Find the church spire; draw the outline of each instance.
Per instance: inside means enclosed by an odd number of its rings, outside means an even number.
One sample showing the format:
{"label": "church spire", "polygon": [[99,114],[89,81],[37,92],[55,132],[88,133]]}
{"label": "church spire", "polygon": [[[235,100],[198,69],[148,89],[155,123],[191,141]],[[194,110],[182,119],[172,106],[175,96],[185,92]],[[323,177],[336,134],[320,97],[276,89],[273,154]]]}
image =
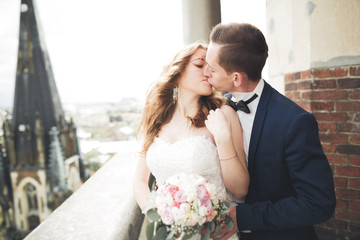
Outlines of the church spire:
{"label": "church spire", "polygon": [[64,115],[59,96],[54,79],[49,57],[44,40],[42,36],[39,19],[34,0],[21,0],[21,7],[18,57],[15,92],[14,97],[13,116],[12,125],[15,138],[14,140],[16,152],[21,154],[21,164],[31,164],[35,163],[37,159],[35,154],[38,148],[36,142],[36,136],[34,135],[36,120],[40,117],[45,134],[44,141],[46,157],[48,159],[48,150],[50,142],[50,138],[48,134],[51,128],[59,124],[66,125]]}
{"label": "church spire", "polygon": [[[0,196],[0,203],[4,213],[3,217],[6,227],[9,240],[15,231],[22,238],[22,234],[33,229],[67,198],[72,191],[68,189],[69,183],[79,183],[74,187],[78,187],[81,182],[79,174],[82,163],[78,149],[74,147],[73,138],[76,134],[75,129],[72,124],[66,122],[58,93],[56,87],[45,43],[41,33],[38,15],[34,4],[35,0],[21,0],[21,5],[18,58],[12,120],[6,119],[3,124],[4,154],[0,156]],[[66,150],[66,155],[62,153]]]}

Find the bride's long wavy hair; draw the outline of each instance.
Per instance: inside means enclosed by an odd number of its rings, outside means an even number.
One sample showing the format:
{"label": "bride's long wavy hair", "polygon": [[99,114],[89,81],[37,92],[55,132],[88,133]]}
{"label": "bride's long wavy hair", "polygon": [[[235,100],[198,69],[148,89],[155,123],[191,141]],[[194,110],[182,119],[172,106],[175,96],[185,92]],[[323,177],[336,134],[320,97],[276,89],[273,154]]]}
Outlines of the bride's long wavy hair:
{"label": "bride's long wavy hair", "polygon": [[[145,157],[148,149],[158,134],[162,126],[170,121],[173,116],[177,102],[173,98],[173,89],[178,86],[178,81],[181,75],[190,61],[191,57],[197,49],[207,49],[207,45],[197,42],[186,46],[178,52],[170,63],[164,67],[163,71],[160,76],[158,81],[152,86],[148,92],[141,121],[137,132],[137,136],[141,135],[144,139],[143,145],[140,154]],[[192,123],[192,126],[199,128],[205,126],[205,121],[210,110],[220,107],[224,101],[222,96],[214,90],[212,94],[208,96],[201,96],[199,100],[199,107],[198,111],[194,117],[190,119]]]}

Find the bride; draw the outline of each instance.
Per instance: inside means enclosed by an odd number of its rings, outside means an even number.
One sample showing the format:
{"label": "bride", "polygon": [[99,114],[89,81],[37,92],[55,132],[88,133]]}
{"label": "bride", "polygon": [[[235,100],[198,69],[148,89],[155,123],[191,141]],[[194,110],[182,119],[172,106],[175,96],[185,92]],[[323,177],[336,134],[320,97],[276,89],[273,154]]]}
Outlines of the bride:
{"label": "bride", "polygon": [[[216,186],[217,195],[220,199],[229,200],[231,195],[237,199],[243,198],[247,193],[249,180],[243,148],[242,131],[238,117],[231,107],[224,105],[224,100],[212,88],[203,74],[205,66],[206,47],[198,42],[184,47],[165,68],[159,80],[152,88],[148,94],[139,131],[144,139],[139,161],[135,173],[133,184],[133,190],[135,198],[140,208],[144,208],[146,204],[146,199],[150,191],[148,185],[150,173],[154,176],[158,185],[164,184],[166,179],[181,172],[198,174],[204,177]],[[200,235],[198,235],[190,239],[200,239]],[[235,235],[229,239],[239,239]]]}

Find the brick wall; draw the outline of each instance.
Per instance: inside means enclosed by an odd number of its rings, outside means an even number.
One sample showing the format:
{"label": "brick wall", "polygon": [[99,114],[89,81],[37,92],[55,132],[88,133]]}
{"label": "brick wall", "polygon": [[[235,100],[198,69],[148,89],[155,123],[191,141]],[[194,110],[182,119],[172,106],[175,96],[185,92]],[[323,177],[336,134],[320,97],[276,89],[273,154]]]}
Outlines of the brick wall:
{"label": "brick wall", "polygon": [[360,65],[332,68],[312,69],[305,71],[288,74],[285,75],[285,95],[289,98],[308,111],[314,113],[319,125],[319,133],[323,148],[333,171],[337,202],[335,213],[331,219],[323,224],[317,225],[317,229],[320,239],[360,239]]}

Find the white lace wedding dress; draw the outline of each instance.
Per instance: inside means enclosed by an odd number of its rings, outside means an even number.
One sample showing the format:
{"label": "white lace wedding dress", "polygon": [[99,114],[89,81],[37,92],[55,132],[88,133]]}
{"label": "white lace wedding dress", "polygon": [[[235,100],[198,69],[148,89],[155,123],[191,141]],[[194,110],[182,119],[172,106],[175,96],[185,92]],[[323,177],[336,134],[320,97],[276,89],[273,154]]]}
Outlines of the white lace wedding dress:
{"label": "white lace wedding dress", "polygon": [[[203,176],[216,186],[217,195],[221,199],[228,199],[226,189],[223,182],[220,163],[216,148],[211,139],[207,138],[204,136],[191,136],[179,140],[173,143],[170,143],[160,138],[156,138],[150,147],[147,152],[147,165],[154,176],[158,185],[165,184],[166,179],[181,172],[197,174]],[[239,240],[236,234],[228,239],[235,240]],[[191,238],[191,240],[195,240],[200,239],[200,234]]]}

